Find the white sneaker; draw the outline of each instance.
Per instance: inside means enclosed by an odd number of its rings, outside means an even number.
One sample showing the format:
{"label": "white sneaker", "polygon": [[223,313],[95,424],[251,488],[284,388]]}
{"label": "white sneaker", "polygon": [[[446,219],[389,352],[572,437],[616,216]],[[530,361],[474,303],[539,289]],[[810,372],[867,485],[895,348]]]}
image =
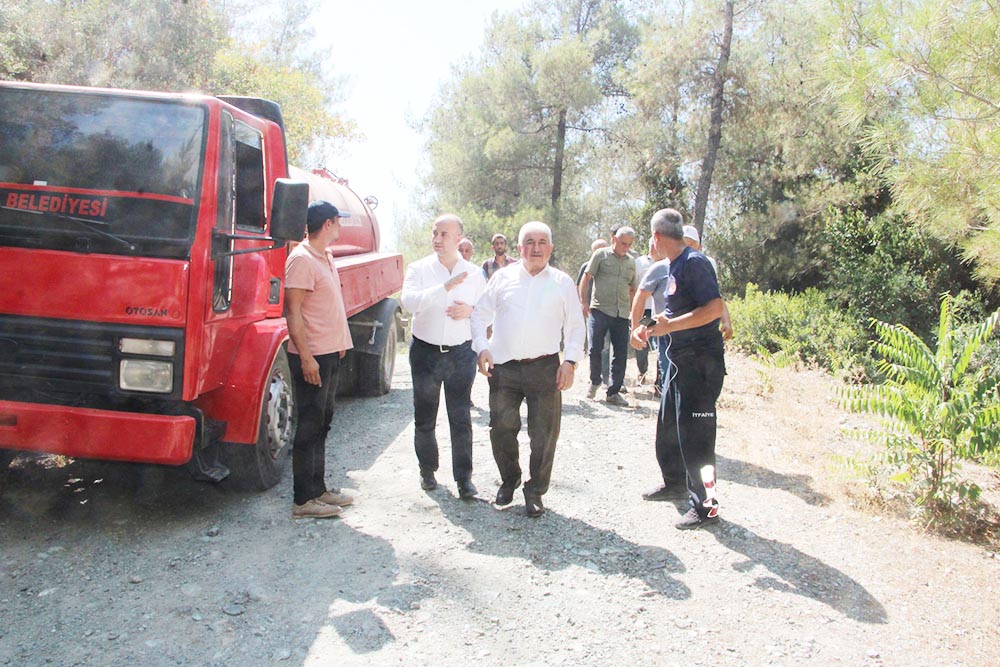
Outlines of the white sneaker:
{"label": "white sneaker", "polygon": [[602,385],[598,384],[591,384],[587,391],[587,399],[594,399],[598,391]]}
{"label": "white sneaker", "polygon": [[619,393],[615,393],[607,396],[606,401],[608,404],[617,406],[622,407],[629,407],[630,405],[628,401]]}

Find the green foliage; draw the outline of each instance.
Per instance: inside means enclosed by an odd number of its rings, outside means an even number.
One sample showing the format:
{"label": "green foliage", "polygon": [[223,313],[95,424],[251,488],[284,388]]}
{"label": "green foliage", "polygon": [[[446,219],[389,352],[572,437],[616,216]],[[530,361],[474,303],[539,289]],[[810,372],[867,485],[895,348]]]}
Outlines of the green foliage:
{"label": "green foliage", "polygon": [[946,294],[941,301],[936,350],[932,349],[906,326],[874,322],[877,339],[872,346],[885,380],[884,384],[847,387],[842,392],[842,405],[852,411],[870,414],[880,418],[882,429],[862,432],[857,435],[880,445],[883,458],[897,473],[893,479],[909,488],[918,504],[927,509],[932,522],[951,513],[957,506],[976,500],[981,492],[976,484],[962,480],[957,474],[959,460],[981,457],[1000,448],[997,425],[1000,420],[1000,379],[995,368],[983,367],[976,371],[971,365],[976,354],[991,337],[1000,319],[1000,311],[995,312],[983,321],[967,328],[956,327],[952,310],[953,298]]}
{"label": "green foliage", "polygon": [[[354,125],[329,111],[331,96],[338,86],[322,77],[318,59],[300,54],[304,41],[312,34],[309,28],[314,0],[295,0],[280,3],[237,0],[180,3],[173,0],[91,0],[87,2],[33,3],[28,12],[22,5],[0,0],[0,76],[33,81],[167,91],[200,90],[210,94],[230,94],[266,97],[281,104],[286,124],[289,157],[295,162],[307,152],[321,155],[357,136]],[[258,41],[236,38],[236,34],[267,34]],[[273,19],[262,13],[274,9]]]}
{"label": "green foliage", "polygon": [[[837,107],[822,95],[825,85],[818,67],[817,30],[820,3],[810,0],[766,1],[741,6],[736,14],[736,35],[730,60],[722,143],[712,183],[713,194],[703,237],[707,248],[720,262],[724,290],[730,295],[752,281],[766,290],[800,292],[810,287],[821,287],[830,271],[827,260],[832,249],[823,233],[825,212],[832,206],[886,206],[879,198],[880,182],[866,177],[855,146],[858,134],[837,123]],[[683,4],[683,11],[656,17],[644,35],[632,80],[638,115],[651,127],[637,136],[649,156],[639,174],[647,184],[650,163],[663,167],[652,176],[669,176],[675,165],[697,164],[704,152],[712,69],[698,65],[713,60],[719,3]],[[696,171],[689,167],[677,169],[683,185],[671,187],[679,200],[673,204],[682,211],[689,210]]]}
{"label": "green foliage", "polygon": [[432,110],[426,122],[431,170],[427,178],[429,188],[436,193],[433,208],[459,210],[471,206],[481,212],[490,211],[503,220],[523,219],[519,211],[549,208],[545,221],[558,228],[564,220],[572,220],[572,227],[563,228],[575,235],[590,236],[608,201],[595,202],[588,196],[601,188],[606,176],[605,164],[593,156],[608,135],[610,102],[625,93],[617,78],[621,64],[629,59],[637,41],[637,32],[625,9],[626,3],[613,0],[562,0],[556,3],[537,2],[516,13],[494,15],[481,55],[456,68],[453,78],[442,89],[438,106]]}
{"label": "green foliage", "polygon": [[1000,282],[1000,193],[998,163],[1000,136],[996,120],[1000,105],[1000,61],[996,57],[997,36],[1000,32],[1000,13],[994,3],[982,0],[944,3],[934,0],[910,0],[858,3],[853,0],[837,0],[822,46],[830,95],[838,102],[843,120],[863,133],[862,146],[871,158],[876,172],[891,187],[895,204],[907,212],[909,219],[961,248],[965,258],[974,261],[978,277],[988,283]]}
{"label": "green foliage", "polygon": [[821,286],[831,299],[859,322],[877,320],[905,324],[925,340],[929,340],[937,325],[936,295],[951,291],[976,288],[969,268],[954,252],[938,240],[927,235],[920,228],[908,225],[899,214],[886,213],[870,216],[859,210],[837,210],[831,208],[826,217],[823,235],[825,246],[830,250],[827,259],[829,269]]}
{"label": "green foliage", "polygon": [[863,355],[866,338],[864,330],[829,304],[823,294],[813,288],[797,295],[760,291],[756,285],[748,284],[744,297],[727,301],[735,331],[731,342],[737,349],[769,358],[785,359],[792,355],[805,363],[814,364],[835,372],[854,373],[864,362]]}
{"label": "green foliage", "polygon": [[26,37],[21,43],[27,47],[20,55],[21,67],[20,78],[35,81],[83,85],[175,91],[197,89],[206,83],[215,52],[221,45],[225,35],[225,22],[222,14],[214,3],[183,3],[170,0],[93,0],[86,2],[32,3],[31,11],[20,15],[20,28]]}
{"label": "green foliage", "polygon": [[262,97],[276,102],[281,106],[286,128],[288,155],[291,162],[300,164],[304,153],[309,150],[318,139],[344,141],[357,137],[355,125],[330,112],[326,93],[317,83],[316,77],[308,72],[273,57],[265,44],[259,44],[254,47],[232,43],[227,48],[220,50],[216,57],[209,88],[214,95],[226,94]]}
{"label": "green foliage", "polygon": [[26,29],[24,21],[29,9],[24,3],[13,0],[0,0],[0,79],[19,79],[24,78],[29,69],[29,63],[30,55],[35,49],[33,38]]}

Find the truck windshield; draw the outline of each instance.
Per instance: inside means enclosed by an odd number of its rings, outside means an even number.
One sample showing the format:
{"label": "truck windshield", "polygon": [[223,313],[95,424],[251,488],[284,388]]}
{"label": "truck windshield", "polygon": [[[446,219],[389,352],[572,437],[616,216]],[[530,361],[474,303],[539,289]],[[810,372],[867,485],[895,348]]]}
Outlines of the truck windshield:
{"label": "truck windshield", "polygon": [[197,105],[90,93],[57,92],[34,89],[0,88],[0,245],[175,258],[188,258],[194,233],[205,144],[206,108]]}

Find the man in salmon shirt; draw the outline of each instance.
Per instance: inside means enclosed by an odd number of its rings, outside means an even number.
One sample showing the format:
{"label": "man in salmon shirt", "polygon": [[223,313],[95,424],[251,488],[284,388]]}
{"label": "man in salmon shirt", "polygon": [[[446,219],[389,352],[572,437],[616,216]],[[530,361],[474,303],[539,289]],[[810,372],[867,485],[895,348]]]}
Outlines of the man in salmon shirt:
{"label": "man in salmon shirt", "polygon": [[325,481],[325,441],[332,420],[337,377],[340,362],[352,345],[338,273],[328,246],[340,237],[340,218],[350,217],[328,202],[319,200],[309,204],[307,218],[307,239],[295,247],[285,262],[285,311],[290,339],[288,348],[290,368],[295,383],[298,425],[293,446],[293,518],[326,518],[340,515],[342,507],[352,504],[353,498],[335,488],[327,488]]}

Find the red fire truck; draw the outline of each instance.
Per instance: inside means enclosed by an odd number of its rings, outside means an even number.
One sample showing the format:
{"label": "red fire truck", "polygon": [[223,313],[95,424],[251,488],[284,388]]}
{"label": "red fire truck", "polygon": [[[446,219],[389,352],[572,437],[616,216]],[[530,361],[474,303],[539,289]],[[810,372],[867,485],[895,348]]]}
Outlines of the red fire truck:
{"label": "red fire truck", "polygon": [[286,359],[287,325],[282,315],[284,264],[289,243],[302,240],[307,201],[324,198],[350,213],[335,249],[354,345],[340,378],[340,393],[382,395],[390,388],[399,326],[399,306],[392,296],[402,285],[402,256],[379,252],[380,232],[370,204],[326,172],[305,172],[288,166],[280,108],[265,100],[0,82],[0,462],[7,463],[18,450],[100,459],[188,466],[197,477],[217,481],[229,475],[243,486],[266,489],[280,480],[295,428],[295,397]]}

